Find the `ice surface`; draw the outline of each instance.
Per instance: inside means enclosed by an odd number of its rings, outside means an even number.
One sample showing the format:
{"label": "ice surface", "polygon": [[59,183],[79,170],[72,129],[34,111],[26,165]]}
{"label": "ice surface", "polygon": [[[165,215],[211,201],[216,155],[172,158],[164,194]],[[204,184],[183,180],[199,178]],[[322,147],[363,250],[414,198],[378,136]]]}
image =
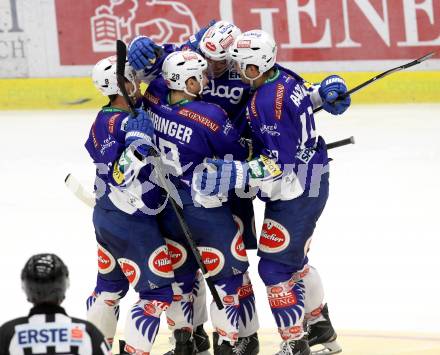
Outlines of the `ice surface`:
{"label": "ice surface", "polygon": [[[331,117],[324,112],[316,116],[317,126],[328,142],[355,135],[357,145],[334,149],[330,155],[334,158],[331,169],[331,196],[315,232],[310,254],[311,264],[318,268],[323,279],[332,319],[336,328],[440,332],[439,282],[440,260],[439,202],[440,198],[440,105],[359,106],[355,104],[343,117]],[[27,313],[29,307],[20,286],[20,271],[28,256],[40,252],[55,252],[68,264],[71,275],[71,285],[64,305],[71,315],[85,317],[85,299],[92,292],[96,275],[96,251],[91,217],[92,211],[73,196],[64,186],[64,178],[69,171],[92,190],[94,169],[83,145],[95,116],[93,111],[8,112],[0,110],[1,138],[1,177],[2,191],[0,203],[1,233],[0,261],[2,273],[1,285],[0,323]],[[265,289],[256,273],[257,257],[251,252],[251,274],[256,292],[260,321],[266,328],[274,324],[265,297]],[[122,303],[122,315],[136,298],[132,291]],[[263,205],[256,204],[258,230],[262,221]]]}

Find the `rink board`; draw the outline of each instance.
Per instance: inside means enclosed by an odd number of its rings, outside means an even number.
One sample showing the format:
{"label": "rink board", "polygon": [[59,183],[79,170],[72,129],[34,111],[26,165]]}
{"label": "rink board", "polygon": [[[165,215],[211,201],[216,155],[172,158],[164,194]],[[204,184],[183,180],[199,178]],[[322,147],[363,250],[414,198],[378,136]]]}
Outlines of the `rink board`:
{"label": "rink board", "polygon": [[[440,354],[440,334],[407,333],[385,332],[355,331],[349,330],[339,331],[338,341],[343,350],[341,354],[350,355],[436,355]],[[265,329],[259,330],[260,346],[260,354],[265,355],[275,354],[279,348],[280,338],[275,330]],[[161,329],[158,336],[151,353],[153,355],[159,355],[163,354],[171,349],[169,342],[170,333]]]}
{"label": "rink board", "polygon": [[[90,78],[44,78],[22,79],[6,79],[0,80],[0,110],[6,110],[25,109],[29,110],[38,109],[77,109],[98,108],[108,102],[95,88]],[[419,71],[417,72],[398,72],[375,83],[353,95],[353,101],[358,104],[379,103],[429,103],[440,102],[440,72],[428,71]],[[346,81],[349,87],[353,87],[377,75],[377,72],[338,72]],[[330,73],[305,73],[304,78],[311,82],[319,82]]]}

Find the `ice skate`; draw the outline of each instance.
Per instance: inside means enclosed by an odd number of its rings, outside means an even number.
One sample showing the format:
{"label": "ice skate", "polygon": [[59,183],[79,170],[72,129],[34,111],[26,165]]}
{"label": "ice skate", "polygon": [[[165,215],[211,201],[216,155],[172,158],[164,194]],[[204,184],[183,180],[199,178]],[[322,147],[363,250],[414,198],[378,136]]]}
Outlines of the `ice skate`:
{"label": "ice skate", "polygon": [[295,340],[286,341],[281,344],[281,350],[274,355],[310,355],[312,354],[308,344],[307,337],[303,337],[303,338]]}
{"label": "ice skate", "polygon": [[[247,337],[240,337],[237,342],[233,348],[233,355],[255,355],[259,354],[259,342],[258,335],[259,334],[255,333]],[[221,355],[223,354],[220,349],[220,345],[218,345],[218,332],[213,332],[214,355]]]}
{"label": "ice skate", "polygon": [[316,323],[309,325],[309,330],[308,335],[310,348],[313,347],[312,352],[313,355],[321,355],[336,354],[341,352],[342,350],[340,346],[336,340],[337,335],[332,325],[329,317],[327,304],[325,304],[321,312],[322,315],[325,319]]}
{"label": "ice skate", "polygon": [[235,350],[234,354],[241,355],[254,355],[259,354],[259,342],[258,335],[259,334],[255,333],[247,337],[240,337],[235,345]]}
{"label": "ice skate", "polygon": [[203,324],[194,329],[193,336],[195,342],[196,352],[198,354],[202,354],[200,353],[206,354],[210,354],[206,351],[208,351],[210,347],[210,342],[209,337],[205,330],[204,331]]}
{"label": "ice skate", "polygon": [[194,342],[191,332],[182,329],[178,329],[174,331],[175,348],[163,355],[195,355],[196,351]]}

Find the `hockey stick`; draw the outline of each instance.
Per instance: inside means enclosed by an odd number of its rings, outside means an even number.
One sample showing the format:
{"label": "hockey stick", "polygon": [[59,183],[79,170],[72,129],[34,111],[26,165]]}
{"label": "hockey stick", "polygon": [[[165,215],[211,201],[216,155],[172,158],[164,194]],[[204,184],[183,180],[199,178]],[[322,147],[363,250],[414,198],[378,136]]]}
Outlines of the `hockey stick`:
{"label": "hockey stick", "polygon": [[351,136],[351,137],[337,141],[329,143],[326,146],[327,150],[343,146],[350,144],[355,144],[355,140],[353,136]]}
{"label": "hockey stick", "polygon": [[[393,68],[381,73],[374,77],[368,80],[349,90],[339,98],[343,99],[348,96],[360,90],[378,80],[398,71],[400,71],[409,68],[429,59],[434,56],[437,52],[431,52],[417,59],[410,62],[397,67]],[[314,114],[322,110],[324,106],[321,106],[313,110]]]}
{"label": "hockey stick", "polygon": [[69,173],[64,180],[67,187],[76,197],[92,209],[95,205],[96,201],[94,195],[86,191],[85,189],[76,178]]}
{"label": "hockey stick", "polygon": [[[170,194],[169,182],[164,176],[160,154],[152,147],[150,150],[150,154],[154,157],[156,162],[155,167],[157,170],[157,175],[160,183],[167,193],[170,198],[169,200],[182,230],[198,265],[202,272],[218,309],[220,310],[224,308],[222,301],[218,293],[206,267],[202,260],[200,253],[195,243],[188,225],[184,219],[183,211],[173,198],[171,192]],[[133,103],[129,96],[125,87],[125,77],[124,77],[126,58],[126,44],[120,40],[117,40],[117,79],[118,85],[129,107],[132,114],[135,114],[135,108]]]}

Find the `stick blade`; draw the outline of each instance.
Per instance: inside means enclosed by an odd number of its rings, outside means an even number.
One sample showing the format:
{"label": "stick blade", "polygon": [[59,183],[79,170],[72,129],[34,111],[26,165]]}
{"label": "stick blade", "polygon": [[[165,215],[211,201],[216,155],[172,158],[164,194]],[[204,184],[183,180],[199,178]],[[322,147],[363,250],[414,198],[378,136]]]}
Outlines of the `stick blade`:
{"label": "stick blade", "polygon": [[350,143],[353,144],[357,143],[356,142],[354,136],[352,136],[348,139],[350,139]]}

